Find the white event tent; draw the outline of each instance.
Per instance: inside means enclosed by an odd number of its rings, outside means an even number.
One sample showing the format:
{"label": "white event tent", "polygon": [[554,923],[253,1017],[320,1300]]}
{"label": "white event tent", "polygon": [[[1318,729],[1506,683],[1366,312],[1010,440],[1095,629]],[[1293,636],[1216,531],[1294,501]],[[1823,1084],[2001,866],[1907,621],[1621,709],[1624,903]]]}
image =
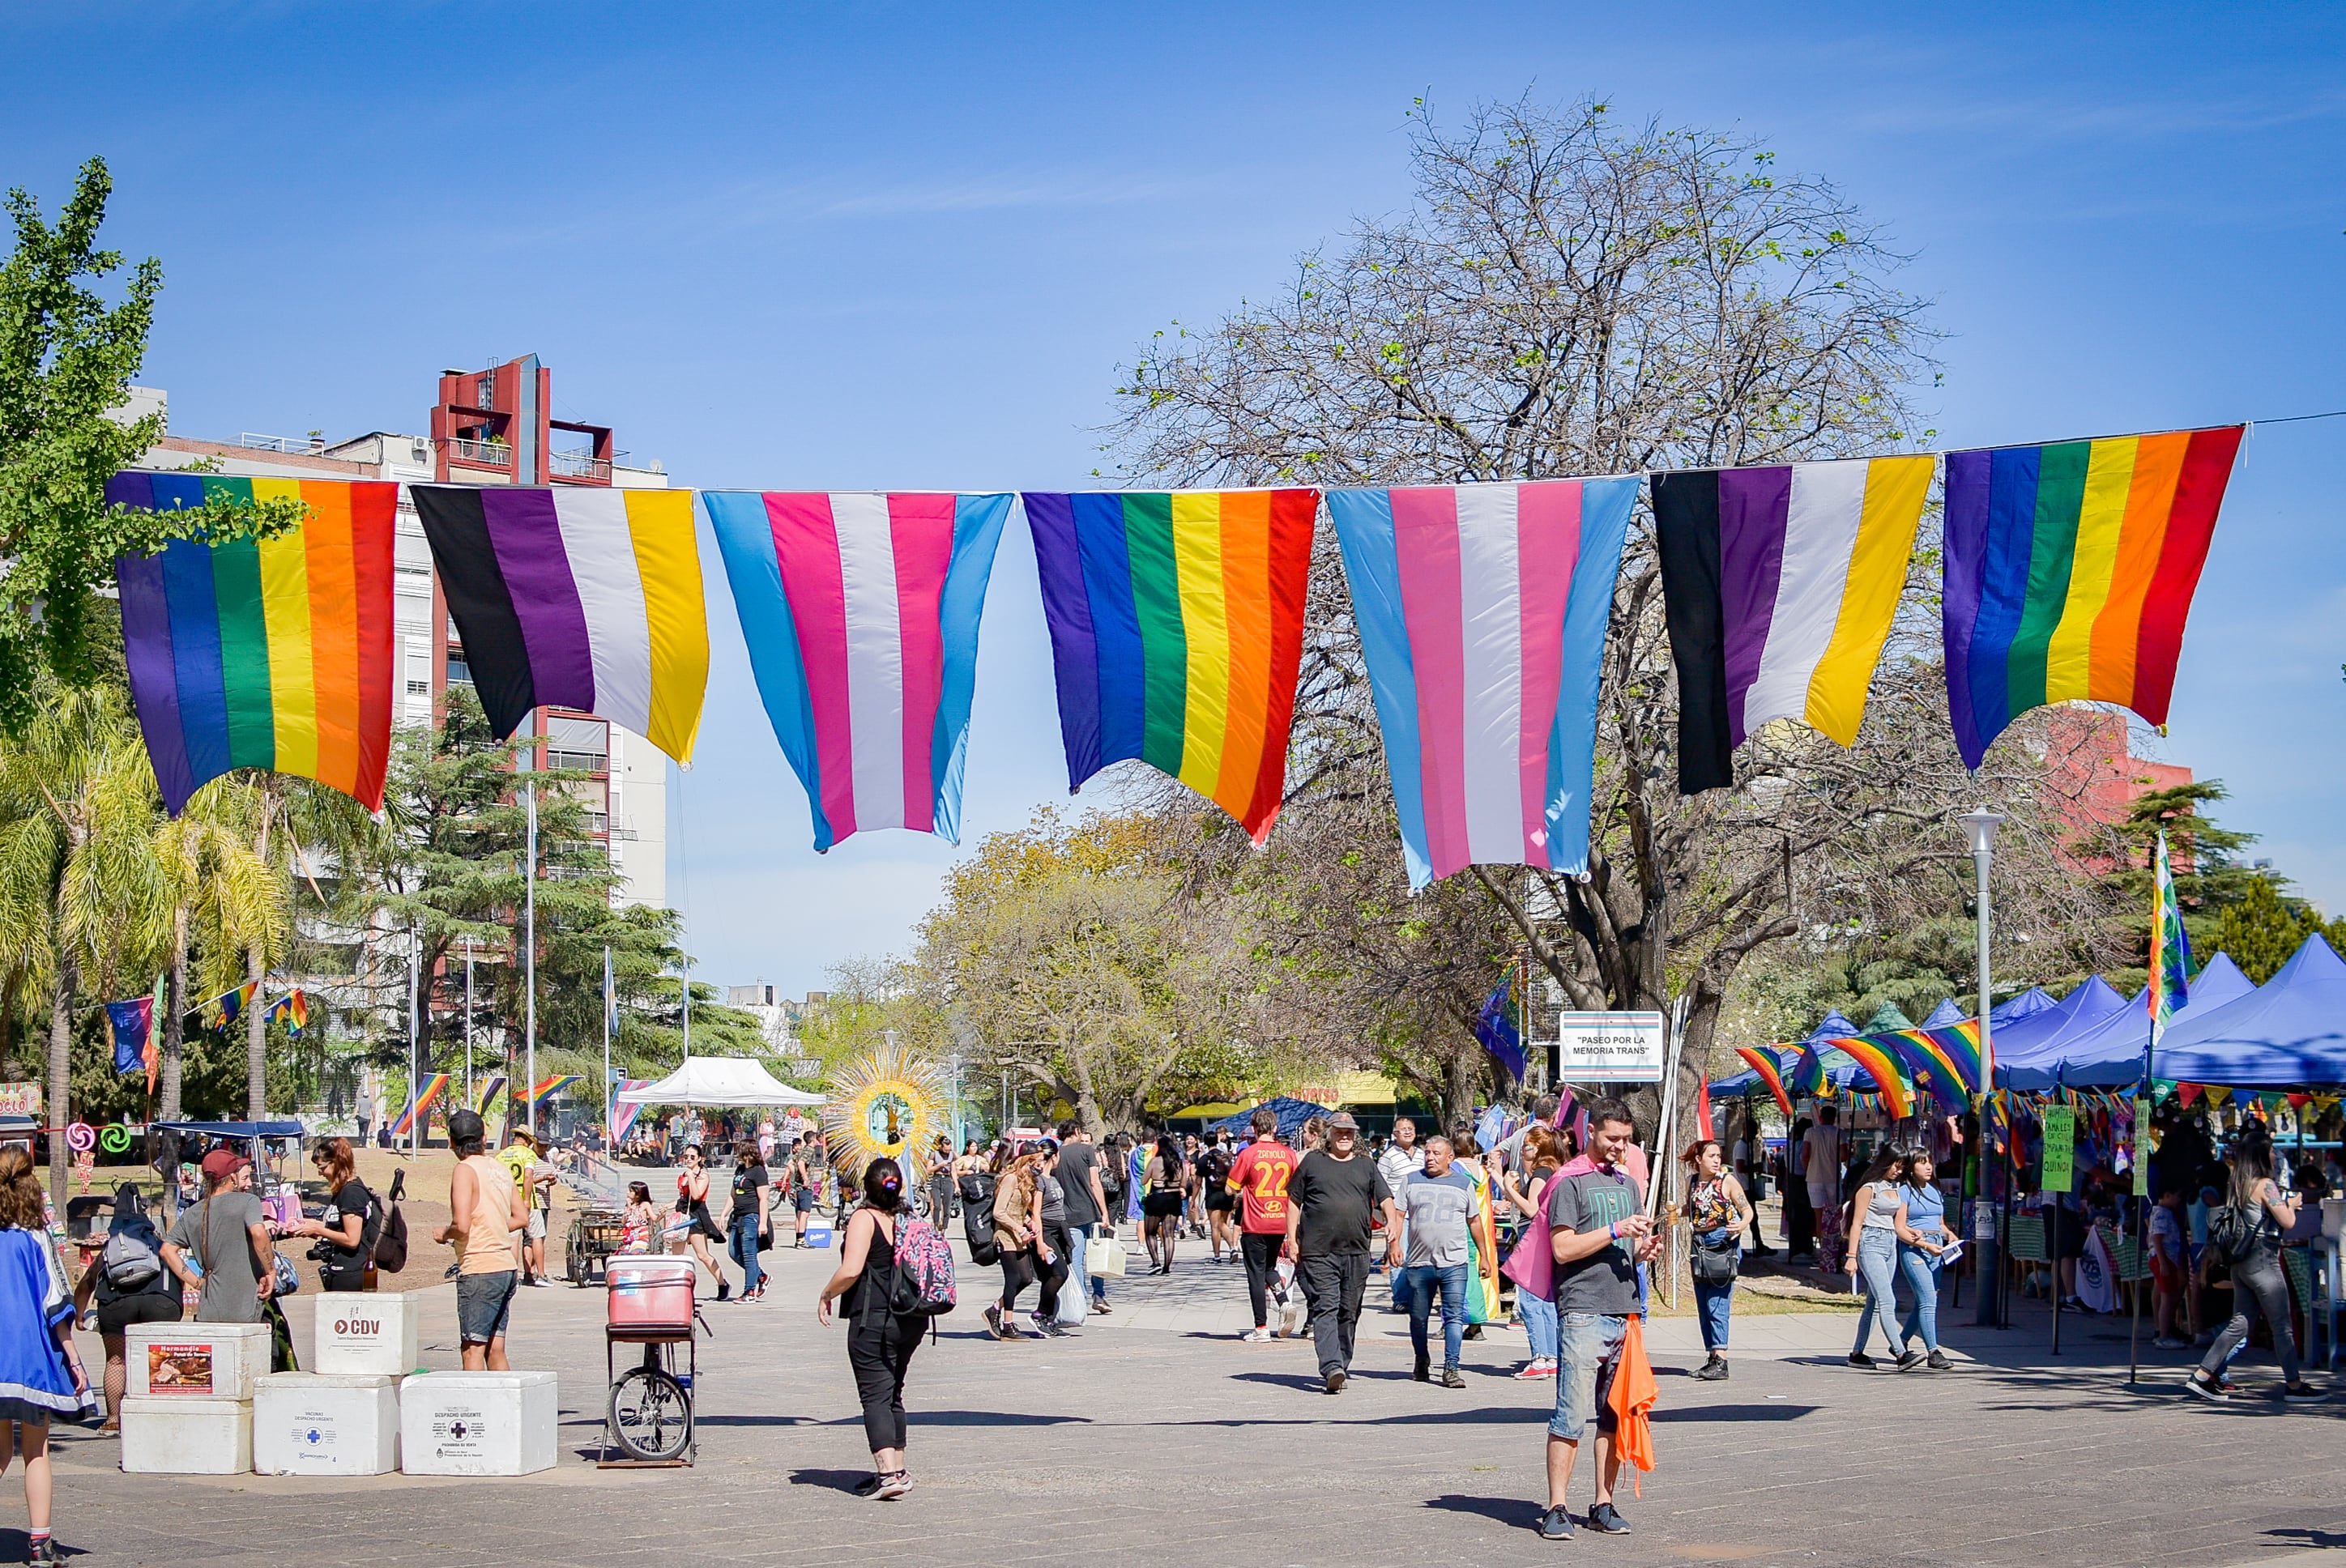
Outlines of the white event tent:
{"label": "white event tent", "polygon": [[667,1105],[718,1108],[822,1105],[825,1096],[794,1089],[773,1078],[763,1064],[750,1058],[688,1057],[677,1070],[665,1077],[616,1095],[620,1104]]}

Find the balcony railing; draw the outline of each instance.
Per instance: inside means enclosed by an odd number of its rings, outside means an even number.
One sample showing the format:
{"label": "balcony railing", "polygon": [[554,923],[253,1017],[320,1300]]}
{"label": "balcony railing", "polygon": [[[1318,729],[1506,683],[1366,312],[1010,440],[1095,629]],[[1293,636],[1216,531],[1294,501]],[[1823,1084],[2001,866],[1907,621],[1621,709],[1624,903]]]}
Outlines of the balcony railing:
{"label": "balcony railing", "polygon": [[241,448],[286,453],[321,454],[326,445],[322,436],[284,437],[247,432],[240,434],[238,443]]}
{"label": "balcony railing", "polygon": [[503,441],[481,440],[455,437],[447,440],[448,455],[454,461],[506,468],[512,467],[515,450],[510,443]]}
{"label": "balcony railing", "polygon": [[594,457],[590,453],[556,450],[548,453],[548,469],[551,476],[582,479],[607,484],[610,478],[612,463],[609,460]]}

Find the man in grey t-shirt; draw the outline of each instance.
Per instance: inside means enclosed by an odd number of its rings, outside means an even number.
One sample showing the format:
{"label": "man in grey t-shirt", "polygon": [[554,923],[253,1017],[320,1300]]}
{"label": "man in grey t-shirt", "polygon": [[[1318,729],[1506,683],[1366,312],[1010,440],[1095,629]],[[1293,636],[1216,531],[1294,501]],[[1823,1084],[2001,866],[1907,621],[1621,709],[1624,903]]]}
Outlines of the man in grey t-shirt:
{"label": "man in grey t-shirt", "polygon": [[1581,1437],[1592,1420],[1596,1427],[1597,1483],[1588,1525],[1600,1532],[1628,1532],[1612,1498],[1619,1463],[1612,1436],[1615,1421],[1607,1397],[1630,1316],[1637,1311],[1637,1264],[1660,1256],[1661,1239],[1641,1207],[1636,1183],[1622,1162],[1635,1132],[1629,1113],[1618,1101],[1605,1100],[1588,1107],[1589,1152],[1564,1166],[1551,1184],[1547,1206],[1555,1264],[1555,1300],[1559,1318],[1559,1365],[1546,1451],[1549,1505],[1538,1528],[1547,1540],[1570,1539],[1574,1532],[1566,1498]]}
{"label": "man in grey t-shirt", "polygon": [[1444,1388],[1464,1388],[1459,1362],[1465,1322],[1465,1293],[1471,1253],[1469,1229],[1477,1201],[1473,1179],[1454,1166],[1453,1145],[1439,1135],[1426,1141],[1423,1170],[1406,1176],[1395,1197],[1406,1226],[1405,1255],[1400,1236],[1389,1241],[1388,1264],[1398,1268],[1393,1289],[1409,1312],[1416,1381],[1431,1381],[1428,1331],[1433,1295],[1440,1290],[1446,1355],[1440,1380]]}
{"label": "man in grey t-shirt", "polygon": [[183,1211],[160,1249],[165,1265],[186,1285],[201,1287],[196,1322],[257,1323],[263,1320],[263,1303],[274,1293],[276,1256],[260,1202],[250,1192],[251,1161],[224,1147],[207,1155],[201,1167],[208,1186],[205,1199]]}

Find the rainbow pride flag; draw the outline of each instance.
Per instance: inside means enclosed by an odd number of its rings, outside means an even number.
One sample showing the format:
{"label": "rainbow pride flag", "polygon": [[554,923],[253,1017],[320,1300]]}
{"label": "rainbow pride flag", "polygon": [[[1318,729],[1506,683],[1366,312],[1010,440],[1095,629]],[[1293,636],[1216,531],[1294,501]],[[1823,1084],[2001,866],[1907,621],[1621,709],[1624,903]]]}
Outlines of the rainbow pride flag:
{"label": "rainbow pride flag", "polygon": [[596,713],[643,736],[681,764],[690,762],[705,695],[709,647],[690,492],[575,486],[547,488],[416,485],[410,487],[483,708],[499,739],[513,734],[538,706],[560,705]]}
{"label": "rainbow pride flag", "polygon": [[393,1124],[391,1130],[393,1136],[407,1135],[413,1127],[417,1116],[428,1111],[432,1105],[449,1086],[449,1074],[438,1073],[426,1079],[419,1095],[413,1099]]}
{"label": "rainbow pride flag", "polygon": [[289,1035],[298,1036],[308,1023],[308,1008],[305,992],[297,986],[271,1001],[267,1006],[264,1017],[270,1021],[281,1016],[286,1020]]}
{"label": "rainbow pride flag", "polygon": [[1529,865],[1570,873],[1586,870],[1600,663],[1624,541],[1640,481],[1627,478],[1332,491],[1327,494],[1372,688],[1413,891],[1474,863]]}
{"label": "rainbow pride flag", "polygon": [[198,787],[237,768],[255,768],[313,779],[380,809],[388,759],[392,717],[393,541],[397,485],[388,482],[307,481],[125,471],[107,481],[108,504],[167,513],[220,500],[300,500],[310,513],[303,524],[275,536],[214,543],[173,539],[156,556],[120,556],[116,564],[126,658],[135,708],[166,809],[176,817]]}
{"label": "rainbow pride flag", "polygon": [[1788,1119],[1793,1115],[1792,1104],[1783,1078],[1781,1066],[1775,1052],[1769,1048],[1736,1047],[1736,1053],[1766,1085]]}
{"label": "rainbow pride flag", "polygon": [[1037,555],[1072,794],[1105,766],[1137,758],[1218,803],[1260,845],[1280,808],[1300,655],[1317,491],[1287,489],[1218,492],[1026,493],[1023,503]]}
{"label": "rainbow pride flag", "polygon": [[1868,1037],[1895,1054],[1919,1082],[1925,1082],[1943,1100],[1951,1105],[1965,1103],[1977,1087],[1979,1067],[1978,1028],[1975,1021],[1968,1021],[1938,1029],[1918,1028],[1888,1032]]}
{"label": "rainbow pride flag", "polygon": [[1469,1219],[1470,1255],[1465,1291],[1465,1319],[1472,1325],[1504,1320],[1505,1314],[1502,1300],[1501,1269],[1503,1262],[1497,1240],[1492,1180],[1478,1164],[1454,1166],[1467,1173],[1474,1187],[1474,1207]]}
{"label": "rainbow pride flag", "polygon": [[1892,626],[1935,464],[1929,454],[1659,473],[1651,484],[1671,647],[1679,691],[1679,788],[1685,795],[1733,783],[1732,750],[1774,718],[1799,718],[1846,748],[1856,740],[1872,674]]}
{"label": "rainbow pride flag", "polygon": [[2156,726],[2165,723],[2188,613],[2245,426],[1953,453],[1946,456],[1943,621],[1951,717],[1964,760],[1976,769],[1989,746],[2020,713],[2045,704],[2081,698],[2123,705]]}
{"label": "rainbow pride flag", "polygon": [[724,561],[757,685],[782,749],[810,798],[815,847],[819,853],[862,830],[898,826],[958,842],[960,801],[980,624],[992,564],[1012,497],[997,494],[708,492],[702,494]]}
{"label": "rainbow pride flag", "polygon": [[550,1076],[542,1081],[534,1090],[531,1097],[533,1105],[566,1090],[581,1081],[581,1074],[571,1074]]}
{"label": "rainbow pride flag", "polygon": [[1858,1036],[1834,1038],[1828,1043],[1851,1056],[1873,1081],[1874,1088],[1894,1118],[1902,1118],[1910,1113],[1913,1090],[1898,1056],[1870,1038]]}

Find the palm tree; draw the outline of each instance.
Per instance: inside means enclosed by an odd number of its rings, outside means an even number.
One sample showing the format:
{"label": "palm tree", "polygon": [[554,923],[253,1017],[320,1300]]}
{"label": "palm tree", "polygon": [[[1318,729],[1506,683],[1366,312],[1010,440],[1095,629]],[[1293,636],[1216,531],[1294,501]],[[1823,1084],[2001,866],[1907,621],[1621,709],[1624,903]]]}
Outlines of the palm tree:
{"label": "palm tree", "polygon": [[190,1005],[190,960],[199,960],[197,994],[209,997],[237,983],[250,950],[281,946],[286,921],[283,881],[254,849],[244,830],[254,816],[251,785],[240,776],[215,779],[197,791],[178,818],[162,822],[153,832],[152,850],[169,900],[166,1007],[159,1049],[158,1119],[172,1120],[182,1115],[184,1021]]}
{"label": "palm tree", "polygon": [[[70,1062],[75,1005],[86,983],[105,989],[131,962],[141,964],[163,947],[170,901],[152,850],[151,830],[158,805],[153,774],[120,692],[109,686],[52,688],[22,734],[0,748],[0,959],[23,984],[47,991],[49,1020],[46,1102],[51,1126],[69,1120]],[[67,1147],[62,1136],[49,1140],[52,1198],[60,1214],[66,1205]]]}

